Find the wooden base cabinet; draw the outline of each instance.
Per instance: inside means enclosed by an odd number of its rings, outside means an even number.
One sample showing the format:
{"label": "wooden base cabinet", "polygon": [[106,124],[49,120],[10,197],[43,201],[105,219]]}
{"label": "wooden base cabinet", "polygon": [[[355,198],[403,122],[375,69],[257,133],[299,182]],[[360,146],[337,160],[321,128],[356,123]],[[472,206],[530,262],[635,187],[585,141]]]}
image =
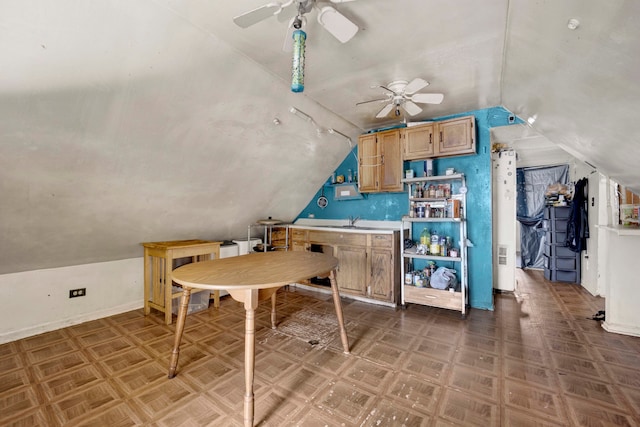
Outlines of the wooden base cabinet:
{"label": "wooden base cabinet", "polygon": [[363,296],[367,296],[367,265],[367,251],[366,247],[343,246],[336,246],[334,249],[334,255],[339,261],[339,267],[336,273],[336,278],[340,292],[348,293],[354,295]]}
{"label": "wooden base cabinet", "polygon": [[394,263],[394,255],[392,250],[381,249],[377,248],[371,248],[370,257],[370,261],[371,265],[369,271],[371,272],[370,277],[370,296],[375,299],[383,301],[395,301],[395,296],[394,287],[389,285],[394,283],[394,276],[395,272],[393,267]]}
{"label": "wooden base cabinet", "polygon": [[356,297],[365,301],[370,300],[379,301],[396,307],[400,292],[400,281],[399,232],[387,233],[342,233],[338,231],[318,230],[309,230],[306,247],[310,250],[321,250],[325,253],[332,253],[339,261],[339,266],[336,274],[337,284],[342,295]]}

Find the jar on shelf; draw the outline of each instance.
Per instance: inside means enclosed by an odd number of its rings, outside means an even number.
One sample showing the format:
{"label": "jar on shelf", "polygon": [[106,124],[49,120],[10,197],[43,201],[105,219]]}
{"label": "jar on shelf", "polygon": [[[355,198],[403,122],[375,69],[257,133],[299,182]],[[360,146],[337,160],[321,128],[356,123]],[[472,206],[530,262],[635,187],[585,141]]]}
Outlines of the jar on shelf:
{"label": "jar on shelf", "polygon": [[422,188],[419,184],[415,184],[413,193],[413,197],[417,199],[417,198],[421,198],[423,197],[422,192]]}

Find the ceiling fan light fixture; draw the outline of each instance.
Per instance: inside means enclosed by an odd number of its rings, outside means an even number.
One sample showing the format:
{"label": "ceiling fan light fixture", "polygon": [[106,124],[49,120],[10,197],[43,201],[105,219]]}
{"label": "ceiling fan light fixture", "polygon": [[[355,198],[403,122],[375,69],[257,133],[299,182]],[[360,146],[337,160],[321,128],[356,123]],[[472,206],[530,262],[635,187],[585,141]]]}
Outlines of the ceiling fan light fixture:
{"label": "ceiling fan light fixture", "polygon": [[376,115],[376,118],[384,118],[393,110],[396,117],[401,115],[400,106],[405,113],[411,116],[416,116],[424,110],[416,104],[439,104],[444,100],[444,95],[439,93],[415,93],[429,85],[429,82],[420,78],[415,78],[409,82],[405,80],[395,80],[386,85],[378,85],[373,87],[384,89],[387,97],[382,99],[375,99],[356,103],[356,105],[366,104],[372,102],[388,102]]}
{"label": "ceiling fan light fixture", "polygon": [[355,36],[358,31],[358,26],[348,19],[334,8],[330,6],[326,6],[319,10],[317,17],[317,21],[329,32],[342,43],[345,43]]}

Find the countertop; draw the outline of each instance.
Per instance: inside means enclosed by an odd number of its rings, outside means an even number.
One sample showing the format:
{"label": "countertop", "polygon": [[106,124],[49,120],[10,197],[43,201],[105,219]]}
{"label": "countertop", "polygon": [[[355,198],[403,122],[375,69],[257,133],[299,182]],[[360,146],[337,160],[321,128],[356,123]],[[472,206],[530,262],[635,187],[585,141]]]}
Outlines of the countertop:
{"label": "countertop", "polygon": [[298,229],[315,230],[322,230],[349,233],[382,234],[392,234],[400,229],[401,225],[401,221],[378,221],[360,220],[356,222],[355,226],[349,227],[349,220],[328,220],[302,219],[291,225],[288,228]]}
{"label": "countertop", "polygon": [[636,227],[629,227],[618,225],[598,225],[599,228],[615,233],[620,236],[640,236],[640,228]]}

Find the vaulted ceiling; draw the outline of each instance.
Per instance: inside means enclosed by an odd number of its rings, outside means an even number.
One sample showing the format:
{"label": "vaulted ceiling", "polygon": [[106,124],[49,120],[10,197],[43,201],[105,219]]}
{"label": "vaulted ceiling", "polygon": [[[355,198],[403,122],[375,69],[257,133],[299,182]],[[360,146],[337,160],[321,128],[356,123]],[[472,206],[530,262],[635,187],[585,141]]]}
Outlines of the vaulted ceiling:
{"label": "vaulted ceiling", "polygon": [[[332,5],[360,28],[355,37],[343,45],[317,23],[315,10],[308,13],[305,91],[296,95],[290,91],[291,54],[281,50],[288,23],[274,16],[243,30],[231,18],[267,3],[263,0],[142,0],[136,1],[24,0],[2,2],[0,21],[0,191],[0,273],[129,258],[141,255],[139,242],[188,238],[230,238],[245,235],[247,224],[267,216],[291,221],[351,149],[348,140],[326,130],[332,128],[355,140],[362,131],[398,123],[406,117],[375,118],[383,103],[355,104],[382,96],[385,90],[371,87],[419,77],[431,82],[423,91],[445,94],[440,105],[422,105],[422,113],[405,119],[414,121],[501,105],[533,125],[521,126],[523,134],[539,134],[623,184],[640,192],[640,130],[636,120],[639,101],[640,3],[632,0],[529,1],[359,0]],[[315,126],[290,113],[292,106],[313,117]],[[568,28],[570,19],[578,20],[577,29]]]}

